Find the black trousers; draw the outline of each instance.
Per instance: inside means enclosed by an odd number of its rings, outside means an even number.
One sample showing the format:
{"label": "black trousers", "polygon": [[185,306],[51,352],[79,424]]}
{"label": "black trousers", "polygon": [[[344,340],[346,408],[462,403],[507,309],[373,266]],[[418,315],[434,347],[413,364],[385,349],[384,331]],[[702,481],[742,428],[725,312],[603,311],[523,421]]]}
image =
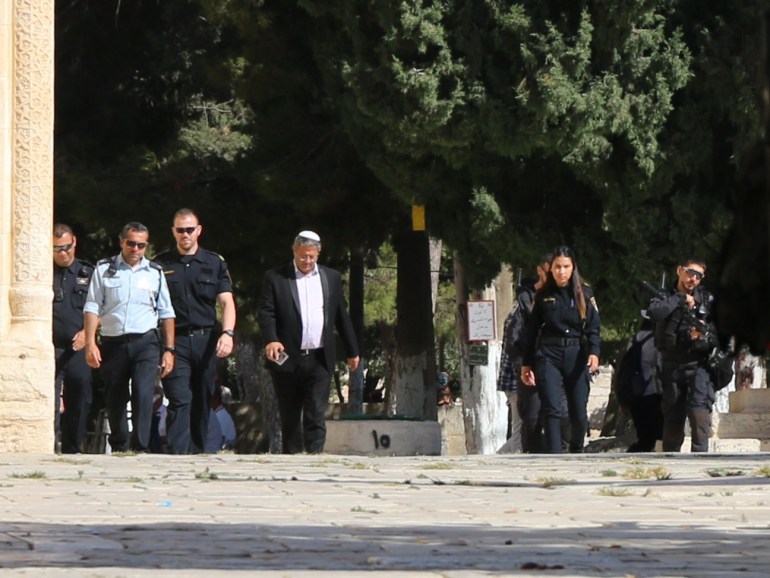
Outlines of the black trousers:
{"label": "black trousers", "polygon": [[300,356],[294,372],[272,371],[273,383],[279,407],[282,429],[283,453],[291,454],[304,452],[311,453],[321,453],[324,448],[326,437],[325,417],[330,391],[331,375],[323,363],[323,350],[318,350],[312,354]]}
{"label": "black trousers", "polygon": [[541,413],[541,406],[536,387],[532,387],[520,384],[517,390],[517,409],[522,423],[521,428],[521,433],[522,451],[525,453],[542,453],[544,448],[543,421]]}
{"label": "black trousers", "polygon": [[167,435],[169,452],[174,454],[203,453],[208,430],[211,400],[215,385],[216,365],[216,345],[219,336],[210,331],[199,335],[177,335],[175,342],[175,362],[173,371],[163,379],[164,394],[168,398]]}
{"label": "black trousers", "polygon": [[[544,414],[540,400],[537,387],[532,387],[521,384],[518,388],[517,407],[522,424],[521,428],[522,448],[523,453],[545,453],[544,421],[545,422]],[[566,396],[562,391],[561,404],[561,425],[560,430],[562,451],[567,451],[569,447],[569,442],[571,435]]]}
{"label": "black trousers", "polygon": [[535,370],[538,393],[542,407],[545,433],[545,452],[550,453],[563,453],[562,438],[563,400],[566,396],[570,428],[569,437],[569,452],[578,453],[583,451],[585,438],[588,428],[587,405],[589,393],[589,385],[586,364],[587,358],[579,345],[575,346],[543,346],[538,349]]}
{"label": "black trousers", "polygon": [[[158,383],[158,372],[160,356],[158,337],[155,331],[151,331],[129,341],[103,341],[101,346],[102,358],[102,375],[106,389],[106,405],[111,433],[108,440],[113,451],[149,451],[153,412],[153,397],[155,388]],[[129,435],[127,412],[127,403],[131,401],[131,420],[133,428]]]}
{"label": "black trousers", "polygon": [[[92,370],[85,361],[85,349],[75,352],[70,348],[55,348],[56,367],[55,390],[55,424],[56,438],[60,443],[62,453],[71,454],[81,452],[85,436],[87,421],[92,400]],[[64,403],[64,411],[60,414],[60,395]]]}
{"label": "black trousers", "polygon": [[707,452],[710,433],[711,410],[715,399],[715,393],[709,372],[703,365],[696,362],[678,363],[664,359],[662,370],[662,385],[663,389],[662,408],[664,418],[663,435],[663,451],[680,451],[683,442],[685,422],[689,420],[691,431],[691,452]]}

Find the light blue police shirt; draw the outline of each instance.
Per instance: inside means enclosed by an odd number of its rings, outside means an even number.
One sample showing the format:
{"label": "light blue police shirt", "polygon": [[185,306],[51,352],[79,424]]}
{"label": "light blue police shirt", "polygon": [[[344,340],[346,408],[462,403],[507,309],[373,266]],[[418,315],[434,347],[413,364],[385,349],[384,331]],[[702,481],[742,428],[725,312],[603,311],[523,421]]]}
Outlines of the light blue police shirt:
{"label": "light blue police shirt", "polygon": [[108,275],[109,262],[98,264],[92,277],[83,312],[96,314],[100,318],[102,335],[112,337],[128,334],[141,334],[156,328],[159,320],[176,318],[163,272],[150,266],[150,261],[143,257],[135,270],[123,260],[122,255],[118,255],[115,262],[117,269],[113,275]]}

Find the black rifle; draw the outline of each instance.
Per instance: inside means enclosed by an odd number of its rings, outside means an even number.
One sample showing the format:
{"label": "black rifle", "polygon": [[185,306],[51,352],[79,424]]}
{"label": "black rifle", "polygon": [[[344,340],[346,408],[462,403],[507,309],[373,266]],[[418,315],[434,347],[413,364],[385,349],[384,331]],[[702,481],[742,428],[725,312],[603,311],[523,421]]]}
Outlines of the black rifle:
{"label": "black rifle", "polygon": [[[691,309],[684,304],[679,306],[684,316],[684,319],[693,327],[703,334],[704,338],[709,338],[716,334],[715,329],[712,324],[705,321],[706,310],[705,305],[701,303],[697,309]],[[646,281],[642,281],[642,284],[646,289],[657,297],[665,299],[669,297],[664,288],[657,289]]]}
{"label": "black rifle", "polygon": [[[708,346],[717,342],[717,344],[712,347],[707,358],[707,365],[713,374],[728,365],[735,355],[731,349],[724,349],[719,347],[718,342],[716,338],[716,331],[713,323],[708,322],[704,319],[706,312],[706,308],[702,302],[696,310],[688,308],[685,303],[679,306],[685,320],[701,334],[700,339],[704,340]],[[646,281],[642,281],[643,286],[657,297],[665,299],[669,297],[664,288],[657,289]],[[726,383],[717,388],[724,387]]]}

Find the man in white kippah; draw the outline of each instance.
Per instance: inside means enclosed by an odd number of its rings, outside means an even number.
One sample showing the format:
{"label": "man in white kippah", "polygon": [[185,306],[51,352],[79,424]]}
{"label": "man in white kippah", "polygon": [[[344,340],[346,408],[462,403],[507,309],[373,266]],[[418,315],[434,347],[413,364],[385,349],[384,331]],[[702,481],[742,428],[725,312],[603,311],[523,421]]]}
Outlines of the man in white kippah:
{"label": "man in white kippah", "polygon": [[346,353],[349,368],[353,372],[359,365],[358,342],[345,304],[339,272],[316,263],[321,250],[321,240],[319,234],[306,229],[297,235],[293,244],[293,262],[269,271],[266,275],[259,307],[259,324],[265,343],[266,366],[271,372],[281,415],[284,453],[319,453],[323,451],[326,437],[325,418],[335,360],[335,327],[341,337]]}

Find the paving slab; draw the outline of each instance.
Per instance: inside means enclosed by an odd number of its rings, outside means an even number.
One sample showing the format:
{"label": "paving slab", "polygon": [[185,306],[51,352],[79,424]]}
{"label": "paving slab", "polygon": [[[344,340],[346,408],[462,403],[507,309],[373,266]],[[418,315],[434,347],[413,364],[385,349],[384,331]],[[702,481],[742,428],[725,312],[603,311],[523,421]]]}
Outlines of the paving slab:
{"label": "paving slab", "polygon": [[550,456],[525,455],[398,457],[311,455],[121,456],[85,455],[71,456],[0,454],[0,576],[83,576],[87,577],[206,576],[324,577],[335,576],[463,578],[472,576],[647,577],[766,577],[770,563],[770,549],[766,548],[770,511],[770,453],[744,454],[597,454]]}

